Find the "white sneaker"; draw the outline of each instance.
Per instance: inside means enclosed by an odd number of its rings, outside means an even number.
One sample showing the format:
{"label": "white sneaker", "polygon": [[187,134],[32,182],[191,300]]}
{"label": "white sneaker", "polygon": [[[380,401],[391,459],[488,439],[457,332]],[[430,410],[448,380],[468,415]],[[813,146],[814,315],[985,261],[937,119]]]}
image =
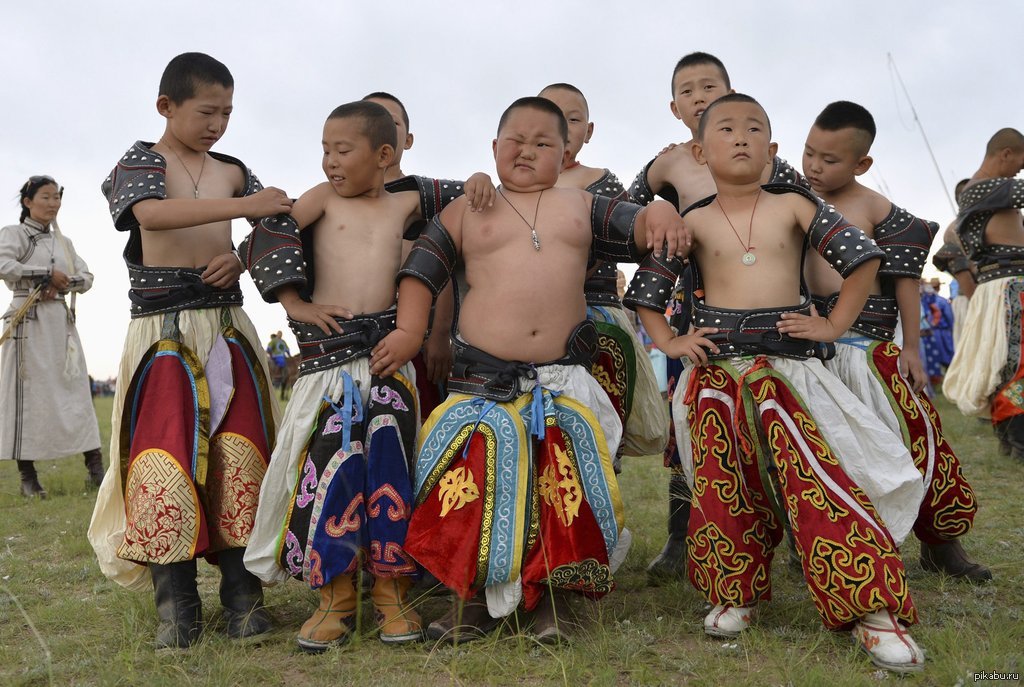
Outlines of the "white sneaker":
{"label": "white sneaker", "polygon": [[895,672],[904,673],[922,671],[924,664],[924,653],[916,643],[905,628],[890,611],[876,611],[863,617],[853,626],[852,633],[854,638],[876,666]]}
{"label": "white sneaker", "polygon": [[749,627],[753,619],[755,608],[751,607],[735,607],[716,605],[704,619],[704,630],[707,635],[722,638],[736,638],[741,632]]}

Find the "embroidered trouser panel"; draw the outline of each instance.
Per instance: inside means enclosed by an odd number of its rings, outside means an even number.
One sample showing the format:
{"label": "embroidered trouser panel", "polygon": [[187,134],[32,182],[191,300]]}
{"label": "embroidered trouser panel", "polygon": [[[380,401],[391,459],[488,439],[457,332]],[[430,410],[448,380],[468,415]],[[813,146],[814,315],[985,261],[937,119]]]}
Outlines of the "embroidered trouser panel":
{"label": "embroidered trouser panel", "polygon": [[327,397],[321,403],[307,447],[297,464],[299,473],[280,549],[280,565],[295,578],[305,580],[313,590],[331,582],[336,575],[354,573],[362,564],[375,577],[415,576],[419,570],[404,548],[412,501],[411,467],[418,423],[414,384],[399,373],[387,378],[371,377],[368,403],[363,407],[361,391],[347,371],[338,370],[344,390],[338,403]]}
{"label": "embroidered trouser panel", "polygon": [[789,519],[808,588],[826,627],[840,628],[873,611],[887,609],[906,622],[916,622],[916,611],[908,592],[903,565],[891,536],[879,520],[868,498],[842,469],[800,397],[766,360],[762,359],[743,375],[726,362],[695,369],[687,389],[688,419],[694,450],[694,510],[690,519],[688,539],[690,581],[714,604],[749,607],[770,596],[770,567],[774,550],[783,536],[782,517]]}
{"label": "embroidered trouser panel", "polygon": [[938,413],[925,395],[914,394],[907,381],[898,371],[900,348],[891,342],[874,342],[867,348],[867,361],[872,373],[881,385],[900,424],[904,441],[925,483],[925,494],[914,529],[916,536],[927,544],[938,544],[966,534],[971,528],[977,508],[974,492],[964,476],[958,459],[943,435]]}
{"label": "embroidered trouser panel", "polygon": [[[206,367],[219,369],[209,376],[193,351],[181,343],[175,332],[154,344],[142,359],[128,389],[121,424],[121,472],[127,521],[124,538],[116,554],[121,558],[142,563],[168,564],[247,545],[256,511],[260,488],[275,437],[269,388],[260,360],[246,339],[231,326],[228,315]],[[176,313],[167,313],[170,324]]]}
{"label": "embroidered trouser panel", "polygon": [[622,507],[604,434],[591,409],[566,396],[539,387],[512,402],[501,403],[462,394],[452,394],[434,413],[423,430],[416,472],[416,503],[405,548],[416,560],[462,598],[469,599],[483,587],[522,581],[524,604],[532,610],[548,585],[600,597],[613,588],[608,554],[615,549],[622,524]]}
{"label": "embroidered trouser panel", "polygon": [[1007,354],[1005,363],[999,376],[1003,382],[991,400],[991,417],[993,424],[997,424],[1017,415],[1024,414],[1024,357],[1022,357],[1022,332],[1024,328],[1024,281],[1013,281],[1006,286],[1003,296],[1005,304],[1005,321],[1001,323],[986,323],[996,327],[1000,324],[1006,328],[1007,342]]}

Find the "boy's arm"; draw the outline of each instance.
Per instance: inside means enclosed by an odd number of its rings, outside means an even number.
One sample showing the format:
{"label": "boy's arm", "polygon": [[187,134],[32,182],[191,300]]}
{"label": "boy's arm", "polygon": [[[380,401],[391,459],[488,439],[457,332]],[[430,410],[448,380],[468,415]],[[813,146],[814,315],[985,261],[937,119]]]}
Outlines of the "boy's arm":
{"label": "boy's arm", "polygon": [[450,332],[454,315],[454,280],[450,280],[436,299],[430,333],[423,347],[428,379],[434,383],[441,383],[447,378],[451,368],[452,361]]}
{"label": "boy's arm", "polygon": [[919,353],[920,339],[920,314],[921,302],[919,290],[919,280],[911,278],[897,278],[895,282],[895,295],[899,312],[903,339],[903,345],[899,360],[900,372],[909,378],[914,391],[919,392],[926,386],[928,379]]}
{"label": "boy's arm", "polygon": [[689,240],[680,217],[671,204],[660,200],[645,208],[603,196],[587,195],[591,208],[592,231],[594,236],[593,250],[597,258],[614,262],[638,262],[655,246],[661,246],[668,242],[669,255],[684,255],[688,249]]}
{"label": "boy's arm", "polygon": [[658,200],[645,207],[637,217],[634,241],[638,247],[645,247],[648,251],[666,247],[667,254],[684,257],[688,254],[692,243],[692,237],[686,228],[681,217],[672,204],[663,200]]}
{"label": "boy's arm", "polygon": [[398,276],[399,282],[396,330],[387,335],[374,349],[371,356],[371,373],[388,377],[414,357],[422,346],[429,323],[430,306],[450,281],[461,246],[462,217],[467,207],[467,200],[456,200],[431,221],[416,241]]}
{"label": "boy's arm", "polygon": [[851,326],[862,311],[885,253],[860,229],[848,223],[833,206],[824,204],[809,192],[797,186],[790,186],[791,193],[802,198],[793,198],[796,224],[805,228],[810,246],[820,254],[844,279],[837,302],[827,318],[815,314],[808,316],[795,313],[783,313],[777,327],[780,332],[796,338],[825,342],[835,341]]}
{"label": "boy's arm", "polygon": [[667,182],[666,173],[672,159],[664,154],[675,148],[673,144],[664,149],[639,172],[630,187],[629,194],[631,202],[645,206],[654,201],[659,195],[671,203],[678,209],[679,203],[678,193],[674,187]]}

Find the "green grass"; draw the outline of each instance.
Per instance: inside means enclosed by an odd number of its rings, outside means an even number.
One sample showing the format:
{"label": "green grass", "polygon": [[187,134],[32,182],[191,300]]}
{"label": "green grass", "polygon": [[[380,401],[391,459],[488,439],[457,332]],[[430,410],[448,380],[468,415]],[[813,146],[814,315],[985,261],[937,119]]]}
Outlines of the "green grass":
{"label": "green grass", "polygon": [[[262,647],[237,646],[219,632],[218,575],[213,567],[200,563],[200,585],[208,627],[200,644],[185,654],[155,655],[151,647],[156,622],[151,593],[126,592],[101,576],[85,536],[95,494],[84,489],[85,470],[80,456],[40,465],[40,479],[51,495],[47,501],[29,501],[19,496],[16,466],[11,461],[0,462],[0,685],[92,684],[105,685],[342,685],[362,682],[378,685],[644,685],[648,684],[777,685],[864,685],[897,678],[876,671],[845,634],[824,631],[799,574],[788,569],[783,554],[774,566],[774,599],[761,607],[759,621],[737,642],[706,639],[700,629],[706,603],[685,581],[656,588],[646,586],[645,567],[664,541],[667,474],[656,457],[627,461],[621,480],[634,546],[618,577],[618,589],[595,606],[598,621],[571,648],[544,647],[508,630],[487,640],[457,648],[422,645],[397,648],[383,646],[367,630],[348,646],[316,657],[298,653],[292,638],[315,604],[315,595],[296,582],[267,590],[266,598],[278,628]],[[990,585],[968,586],[921,571],[916,540],[909,540],[903,550],[912,591],[922,619],[913,634],[928,656],[924,674],[905,678],[905,684],[936,685],[973,684],[974,671],[1024,672],[1024,465],[998,455],[988,428],[939,401],[946,429],[982,504],[974,530],[964,541],[971,555],[991,566],[997,579]],[[443,596],[418,601],[427,621],[443,615],[448,603]],[[96,401],[105,441],[109,431],[110,398]],[[369,605],[363,605],[363,618],[373,616]]]}

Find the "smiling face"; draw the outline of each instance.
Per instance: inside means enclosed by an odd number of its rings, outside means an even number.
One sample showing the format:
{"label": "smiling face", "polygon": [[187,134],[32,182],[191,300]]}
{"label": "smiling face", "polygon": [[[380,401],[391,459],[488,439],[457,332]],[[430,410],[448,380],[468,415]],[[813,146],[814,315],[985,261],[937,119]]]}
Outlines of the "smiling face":
{"label": "smiling face", "polygon": [[857,176],[864,173],[871,165],[872,159],[863,153],[865,149],[864,140],[868,133],[852,127],[846,127],[832,132],[813,125],[806,140],[802,161],[803,173],[816,193],[829,193],[837,190],[848,184]]}
{"label": "smiling face", "polygon": [[770,141],[771,134],[767,116],[759,104],[751,102],[735,101],[715,106],[706,116],[702,137],[694,146],[694,155],[699,163],[708,165],[714,177],[734,183],[752,183],[760,179],[766,165],[770,164],[775,154],[776,145]]}
{"label": "smiling face", "polygon": [[583,96],[573,91],[562,88],[550,88],[541,92],[540,96],[548,99],[555,103],[562,111],[568,123],[569,137],[567,148],[570,154],[570,159],[575,159],[585,143],[589,142],[593,132],[593,123],[589,122],[589,113],[587,104]]}
{"label": "smiling face", "polygon": [[48,183],[40,187],[31,198],[26,198],[22,201],[24,206],[28,209],[30,217],[45,227],[55,219],[61,206],[61,193],[57,185]]}
{"label": "smiling face", "polygon": [[673,79],[673,100],[670,106],[673,115],[682,121],[692,131],[696,131],[701,115],[712,102],[732,91],[727,86],[721,70],[715,64],[697,64],[679,69]]}
{"label": "smiling face", "polygon": [[345,197],[355,197],[376,189],[383,183],[383,172],[393,162],[394,150],[390,145],[384,145],[375,151],[364,131],[364,121],[360,116],[329,118],[324,125],[322,167],[328,180],[338,195]]}
{"label": "smiling face", "polygon": [[559,131],[559,123],[556,115],[532,107],[524,106],[510,111],[506,120],[492,144],[496,165],[497,174],[502,185],[513,191],[530,192],[553,187],[557,181],[567,154],[564,140]]}
{"label": "smiling face", "polygon": [[233,88],[223,86],[219,84],[200,84],[195,89],[194,95],[180,103],[174,103],[165,95],[158,97],[157,109],[167,120],[167,129],[165,136],[169,135],[185,148],[198,152],[205,153],[225,134],[232,108]]}

